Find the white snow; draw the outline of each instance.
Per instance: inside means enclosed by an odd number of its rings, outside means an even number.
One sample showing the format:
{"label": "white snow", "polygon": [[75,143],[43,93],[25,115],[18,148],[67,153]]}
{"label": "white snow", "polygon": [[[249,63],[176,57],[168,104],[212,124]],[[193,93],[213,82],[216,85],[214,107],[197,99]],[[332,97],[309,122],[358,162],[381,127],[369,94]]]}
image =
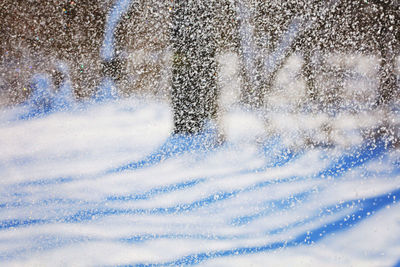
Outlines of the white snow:
{"label": "white snow", "polygon": [[[91,266],[95,265],[152,264],[190,265],[198,260],[203,266],[338,266],[390,266],[398,262],[400,253],[399,170],[399,152],[394,149],[353,168],[345,168],[343,174],[336,177],[325,176],[321,174],[346,152],[340,146],[328,149],[292,147],[293,157],[280,166],[273,166],[280,158],[286,145],[276,138],[272,142],[264,123],[257,115],[238,109],[227,110],[227,142],[211,151],[187,153],[166,159],[157,164],[138,169],[108,172],[127,163],[138,161],[157,150],[167,139],[172,128],[171,112],[168,103],[153,99],[134,97],[129,99],[90,105],[70,112],[60,112],[29,120],[8,121],[12,111],[4,111],[1,118],[0,137],[0,206],[0,262],[7,266]],[[317,232],[325,226],[330,226],[311,245],[292,241],[308,233]],[[277,128],[286,129],[300,118],[283,116],[275,120]],[[342,231],[329,228],[333,221],[346,223],[354,219],[354,226],[346,225]],[[367,206],[367,201],[375,197],[379,199],[377,206]],[[342,128],[348,127],[354,122],[342,119]],[[366,211],[357,220],[359,209]],[[357,124],[368,124],[368,117]],[[387,199],[383,207],[378,205]]]}

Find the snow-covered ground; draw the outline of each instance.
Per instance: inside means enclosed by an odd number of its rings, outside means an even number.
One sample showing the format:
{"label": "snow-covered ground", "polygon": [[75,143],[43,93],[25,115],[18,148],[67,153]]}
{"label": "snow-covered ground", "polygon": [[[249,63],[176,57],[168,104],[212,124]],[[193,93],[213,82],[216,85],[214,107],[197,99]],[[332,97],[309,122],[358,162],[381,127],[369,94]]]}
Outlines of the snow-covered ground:
{"label": "snow-covered ground", "polygon": [[[31,119],[14,119],[21,110],[15,109],[1,110],[0,122],[0,264],[6,266],[104,266],[127,265],[197,265],[210,266],[399,266],[400,259],[400,150],[387,147],[381,139],[366,141],[359,139],[342,146],[305,146],[292,144],[278,135],[265,130],[265,122],[255,115],[236,108],[226,111],[225,118],[226,143],[208,147],[213,138],[212,130],[200,136],[189,137],[169,137],[172,127],[171,111],[167,102],[141,97],[132,98],[88,105],[79,105],[73,109]],[[299,120],[288,115],[283,117],[276,117],[270,121],[281,122],[281,130]]]}

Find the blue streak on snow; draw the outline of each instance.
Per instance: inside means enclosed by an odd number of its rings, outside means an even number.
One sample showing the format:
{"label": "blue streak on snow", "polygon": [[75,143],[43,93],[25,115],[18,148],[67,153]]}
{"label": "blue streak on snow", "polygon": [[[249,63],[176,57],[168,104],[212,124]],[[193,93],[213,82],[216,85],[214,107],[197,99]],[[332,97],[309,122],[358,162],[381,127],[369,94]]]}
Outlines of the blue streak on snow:
{"label": "blue streak on snow", "polygon": [[263,206],[262,210],[254,214],[242,216],[233,219],[232,222],[233,225],[239,226],[250,223],[252,221],[258,218],[269,215],[276,210],[284,211],[294,207],[296,204],[300,203],[308,198],[316,189],[311,189],[306,191],[286,197],[265,202],[262,206]]}
{"label": "blue streak on snow", "polygon": [[[114,168],[83,177],[67,177],[45,178],[32,181],[19,183],[7,186],[9,192],[23,187],[38,186],[45,186],[49,185],[67,183],[78,180],[96,178],[112,173],[122,172],[123,171],[150,167],[170,158],[189,152],[193,154],[197,152],[207,152],[211,151],[217,147],[216,138],[216,132],[212,129],[208,129],[202,133],[195,135],[173,135],[159,148],[154,152],[140,161],[127,164],[120,167]],[[285,147],[281,142],[279,138],[273,138],[262,145],[261,156],[266,159],[266,165],[260,168],[240,170],[237,174],[236,172],[220,175],[216,178],[221,178],[238,174],[258,173],[273,167],[281,167],[303,154],[299,151],[295,152]],[[113,196],[107,200],[133,200],[132,196]],[[32,161],[34,158],[25,158],[23,159],[17,159],[16,163],[23,165],[25,161]],[[179,190],[181,186],[177,184],[174,190]],[[151,192],[158,192],[157,189],[150,189]],[[202,180],[207,178],[198,178]],[[13,205],[11,202],[7,204]],[[162,193],[165,191],[158,191]]]}
{"label": "blue streak on snow", "polygon": [[207,152],[211,150],[217,146],[217,136],[215,131],[211,130],[207,130],[203,132],[198,134],[190,135],[179,134],[173,135],[167,139],[165,143],[161,147],[151,154],[147,156],[143,159],[138,161],[129,163],[125,165],[112,169],[108,170],[107,173],[114,173],[123,171],[128,170],[140,169],[141,168],[153,166],[167,159],[180,155],[184,154],[185,152],[196,153],[203,153]]}
{"label": "blue streak on snow", "polygon": [[38,201],[31,202],[23,201],[9,202],[0,204],[0,208],[6,208],[4,209],[21,207],[34,206],[36,207],[41,206],[48,206],[51,204],[56,204],[58,205],[63,204],[74,205],[79,204],[81,205],[85,203],[85,201],[60,198],[53,198],[49,199],[45,199]]}
{"label": "blue streak on snow", "polygon": [[400,189],[384,194],[359,201],[358,200],[350,201],[350,203],[358,203],[357,210],[325,225],[312,229],[300,234],[292,240],[271,243],[260,246],[244,247],[226,250],[214,251],[192,254],[169,262],[159,263],[142,263],[127,265],[125,266],[164,266],[187,265],[195,265],[208,260],[216,258],[253,254],[275,250],[282,248],[294,247],[301,245],[310,245],[318,242],[326,236],[344,231],[349,229],[368,218],[373,214],[385,207],[395,204],[394,198],[400,198]]}
{"label": "blue streak on snow", "polygon": [[[162,207],[150,209],[128,209],[106,208],[98,208],[81,210],[74,214],[62,217],[41,221],[13,220],[0,221],[0,229],[4,229],[12,227],[25,226],[38,223],[61,222],[79,222],[88,221],[111,215],[134,214],[175,214],[185,212],[189,212],[235,197],[239,194],[245,192],[250,192],[270,185],[295,181],[305,179],[305,177],[297,177],[295,176],[276,180],[260,182],[242,189],[238,189],[227,192],[216,192],[204,198],[188,203],[184,203],[169,207]],[[333,173],[337,177],[344,174],[346,170],[341,168],[344,166],[348,166],[349,168],[363,164],[372,159],[381,155],[385,151],[381,148],[386,146],[383,141],[377,141],[375,144],[368,143],[358,150],[353,151],[354,153],[341,158],[338,162],[331,167],[320,173]],[[366,151],[367,155],[365,156],[360,156],[362,151]],[[340,168],[341,172],[335,172]]]}
{"label": "blue streak on snow", "polygon": [[108,201],[129,201],[142,200],[146,200],[156,195],[158,195],[175,191],[186,189],[192,187],[201,183],[205,181],[207,179],[202,178],[169,185],[153,188],[143,193],[131,195],[116,196],[112,196],[107,198]]}
{"label": "blue streak on snow", "polygon": [[282,142],[280,138],[275,137],[270,139],[270,140],[263,144],[261,151],[262,155],[266,159],[267,163],[263,167],[252,170],[251,172],[259,172],[264,171],[269,168],[277,167],[281,167],[288,163],[288,162],[292,161],[296,159],[303,154],[302,151],[295,151],[285,146]]}
{"label": "blue streak on snow", "polygon": [[[305,225],[310,222],[323,218],[326,216],[330,216],[346,210],[346,209],[353,210],[357,209],[358,208],[357,203],[358,205],[361,201],[359,198],[358,200],[354,200],[340,203],[320,208],[315,216],[309,217],[306,219],[301,220],[285,226],[270,230],[269,230],[267,234],[273,235],[275,234],[279,234],[299,226]],[[390,193],[387,195],[390,196]]]}
{"label": "blue streak on snow", "polygon": [[40,219],[12,219],[8,220],[5,220],[0,222],[0,230],[16,228],[16,227],[27,226],[31,225],[42,224],[50,222],[50,220]]}
{"label": "blue streak on snow", "polygon": [[[353,168],[361,165],[384,154],[385,150],[386,144],[383,140],[378,140],[376,143],[370,142],[366,144],[358,150],[354,150],[350,153],[341,157],[328,168],[320,172],[315,176],[316,178],[336,177],[336,178],[344,174]],[[318,189],[313,189],[309,190],[292,196],[288,198],[273,201],[269,203],[265,203],[265,208],[254,214],[239,217],[234,219],[232,223],[239,226],[250,222],[256,219],[270,214],[271,210],[271,205],[275,206],[280,210],[287,209],[292,205],[304,200]],[[279,183],[299,181],[305,179],[305,177],[295,177],[282,178],[274,183]],[[256,187],[263,187],[271,184],[275,181],[265,181],[257,184]],[[331,207],[327,210],[334,210],[334,207]]]}
{"label": "blue streak on snow", "polygon": [[[217,132],[213,129],[208,129],[203,132],[193,135],[186,135],[182,134],[170,136],[156,151],[147,156],[143,159],[138,161],[129,163],[119,167],[108,170],[106,173],[115,173],[127,170],[134,170],[153,166],[173,157],[179,156],[185,153],[206,153],[218,147],[219,145],[217,141]],[[263,156],[267,159],[267,163],[264,167],[248,170],[244,170],[240,172],[242,173],[257,172],[264,171],[269,168],[282,166],[301,155],[301,153],[297,153],[287,148],[283,147],[281,143],[276,139],[263,146]],[[269,152],[274,147],[274,153]]]}
{"label": "blue streak on snow", "polygon": [[[234,175],[241,174],[255,173],[264,171],[272,167],[282,166],[294,159],[301,154],[299,153],[288,153],[287,149],[281,147],[281,143],[275,140],[264,146],[263,152],[267,159],[267,165],[261,168],[243,170],[238,173],[235,172],[217,176],[213,178],[222,178]],[[152,188],[145,192],[144,193],[118,196],[118,195],[111,196],[106,198],[106,201],[131,201],[146,200],[159,195],[187,189],[204,183],[212,177],[208,177],[206,178],[199,178],[179,183],[173,184]],[[25,187],[57,185],[78,180],[80,178],[64,177],[57,177],[59,178],[42,179],[31,181],[23,182],[7,187],[7,192],[12,192],[16,190],[20,190]],[[8,202],[0,204],[0,208],[21,207],[31,206],[34,205],[30,202],[15,201],[17,202]],[[264,183],[259,185],[260,188],[268,185],[285,182],[288,182],[294,179],[290,178],[277,181]],[[222,195],[214,194],[208,197],[208,204],[211,204],[210,199],[214,201],[218,200],[223,201]],[[45,199],[35,203],[36,206],[54,202],[54,199]],[[196,203],[196,206],[201,206],[201,203],[207,203],[207,200],[203,200]],[[244,190],[247,191],[256,190],[252,186]],[[104,173],[93,175],[89,177],[94,178],[100,175],[104,175]],[[274,153],[266,152],[267,148],[271,151],[274,147]],[[185,211],[188,207],[192,207],[192,205],[186,205]],[[279,154],[277,151],[276,146],[279,146]],[[26,196],[19,193],[18,197]],[[236,194],[240,192],[240,190],[234,193]],[[105,203],[95,203],[100,205]],[[180,207],[179,210],[185,210]],[[65,203],[69,201],[64,201]]]}
{"label": "blue streak on snow", "polygon": [[342,173],[347,171],[352,168],[357,167],[372,159],[380,156],[384,154],[387,150],[388,144],[382,139],[375,139],[367,142],[361,149],[353,151],[339,158],[336,162],[332,163],[331,167],[317,174],[316,176],[324,178],[325,177],[334,177],[342,175]]}
{"label": "blue streak on snow", "polygon": [[[233,175],[263,172],[272,167],[281,167],[299,157],[303,153],[295,153],[282,146],[282,145],[278,139],[274,139],[263,146],[262,151],[262,156],[266,157],[267,164],[260,168],[245,169],[238,172],[232,172],[217,176],[213,178],[221,178],[228,177]],[[129,201],[143,199],[147,199],[158,194],[176,191],[189,186],[194,186],[207,180],[214,177],[202,177],[194,180],[161,187],[149,189],[148,192],[136,195],[111,196],[106,199],[108,200]],[[11,192],[16,190],[20,190],[24,187],[39,186],[44,186],[67,183],[78,180],[82,180],[83,177],[57,177],[55,178],[49,178],[19,183],[7,186],[7,191]],[[128,170],[126,168],[120,167],[119,168],[97,173],[89,176],[85,176],[84,178],[94,178],[111,173]],[[155,152],[140,162],[146,162],[146,160],[160,154],[164,149],[168,144],[168,140],[164,145]],[[181,153],[190,152],[194,153],[196,151],[190,150],[194,147],[180,143]],[[164,161],[170,157],[177,156],[180,152],[178,153],[171,153],[168,155],[164,154],[163,159]],[[149,167],[153,164],[159,163],[156,161],[154,162],[147,162],[147,164],[140,165],[142,167]],[[185,136],[185,140],[189,140],[190,136]],[[290,179],[286,179],[279,182],[290,181]],[[270,150],[274,150],[273,154]],[[264,185],[268,185],[271,183],[267,183]],[[8,203],[9,205],[13,205],[12,203]],[[21,206],[21,202],[17,205]],[[196,143],[194,140],[192,143]]]}
{"label": "blue streak on snow", "polygon": [[[388,193],[373,197],[362,200],[358,199],[349,201],[342,203],[337,204],[337,209],[343,209],[348,206],[352,206],[355,210],[355,211],[339,219],[315,229],[313,229],[297,237],[292,241],[294,245],[301,244],[311,244],[317,242],[327,235],[351,228],[361,221],[366,219],[373,215],[380,210],[388,206],[396,204],[396,200],[400,195],[400,189],[396,190]],[[329,206],[331,207],[324,208],[324,210],[332,209],[334,206]]]}
{"label": "blue streak on snow", "polygon": [[[144,193],[135,195],[121,196],[113,196],[106,199],[108,200],[112,200],[127,201],[147,199],[155,195],[162,193],[166,193],[193,186],[206,182],[210,178],[200,178],[197,179],[176,184],[157,188],[153,188]],[[284,149],[278,153],[275,153],[273,159],[266,157],[269,159],[267,165],[261,168],[241,170],[238,174],[256,173],[260,172],[272,167],[281,167],[290,161],[298,157],[301,153],[295,153],[286,149]],[[183,149],[185,145],[181,145],[182,150],[176,153],[172,153],[164,156],[163,160],[185,151],[192,151],[190,146],[186,146],[186,149]],[[145,159],[141,162],[146,162],[146,164],[139,165],[141,167],[148,166],[151,164],[155,164],[159,162],[157,161],[147,163]],[[219,175],[215,178],[222,178],[226,176],[231,176],[237,173],[229,173],[231,174]],[[161,159],[160,152],[157,152],[146,158],[154,159],[153,155],[158,155]],[[164,151],[165,144],[159,151]],[[216,197],[222,200],[221,196]],[[214,194],[211,198],[216,198]]]}
{"label": "blue streak on snow", "polygon": [[[298,177],[294,176],[277,180],[260,182],[242,189],[233,190],[229,192],[217,192],[202,199],[190,203],[182,204],[172,207],[162,208],[158,208],[146,211],[143,210],[139,211],[148,214],[168,213],[171,214],[192,211],[199,208],[206,207],[211,204],[229,199],[235,197],[240,193],[252,191],[271,185],[296,181],[306,178],[302,177]],[[382,140],[376,143],[378,144],[373,144],[369,143],[352,153],[341,158],[333,166],[320,173],[328,173],[337,177],[344,174],[346,171],[350,170],[350,167],[355,167],[381,155],[384,151],[385,144]],[[266,208],[265,210],[259,213],[234,219],[233,224],[241,225],[251,221],[259,217],[267,215],[270,209]],[[278,202],[283,203],[281,208],[286,208],[293,203],[304,199],[315,190],[311,189],[310,191],[295,195],[293,200],[283,200],[283,199],[273,202],[279,206]],[[360,156],[359,155],[364,152],[368,155]],[[342,166],[347,166],[349,169],[343,169]],[[340,172],[336,171],[340,168]],[[324,178],[322,175],[320,178]]]}
{"label": "blue streak on snow", "polygon": [[60,184],[70,182],[73,180],[71,177],[56,177],[58,178],[50,179],[43,179],[32,181],[27,181],[19,183],[14,186],[18,187],[22,187],[37,186],[51,185],[56,184]]}
{"label": "blue streak on snow", "polygon": [[220,235],[198,234],[142,234],[140,235],[131,236],[129,237],[120,239],[119,241],[126,243],[145,243],[143,242],[159,239],[191,239],[212,240],[223,240],[242,239],[248,237],[248,235],[247,234],[243,235]]}

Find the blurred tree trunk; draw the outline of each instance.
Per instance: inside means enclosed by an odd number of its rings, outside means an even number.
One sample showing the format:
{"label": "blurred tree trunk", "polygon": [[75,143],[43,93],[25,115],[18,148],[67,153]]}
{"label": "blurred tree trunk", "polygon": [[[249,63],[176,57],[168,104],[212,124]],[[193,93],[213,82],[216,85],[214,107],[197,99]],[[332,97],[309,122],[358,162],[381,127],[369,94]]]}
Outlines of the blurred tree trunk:
{"label": "blurred tree trunk", "polygon": [[[262,77],[263,75],[261,69],[260,47],[256,45],[255,38],[255,21],[251,21],[257,17],[253,13],[256,8],[249,3],[249,1],[243,0],[238,0],[236,9],[237,11],[237,16],[239,19],[239,27],[240,51],[242,76],[242,96],[241,96],[243,104],[252,108],[259,108],[263,105],[264,95],[264,91],[262,87]],[[258,1],[254,1],[254,3],[257,7]]]}
{"label": "blurred tree trunk", "polygon": [[104,67],[100,54],[100,50],[103,43],[107,14],[111,6],[113,1],[79,0],[73,1],[61,1],[62,12],[63,34],[57,38],[59,43],[57,48],[58,57],[68,62],[74,86],[75,95],[81,98],[93,95],[95,88],[99,85],[104,73],[102,72],[106,72],[114,77],[118,75],[118,62],[113,62]]}
{"label": "blurred tree trunk", "polygon": [[380,80],[378,92],[378,97],[377,102],[378,106],[387,104],[391,102],[396,95],[397,79],[395,71],[395,53],[391,49],[387,47],[383,47],[381,50],[381,57],[380,68],[379,72]]}
{"label": "blurred tree trunk", "polygon": [[395,62],[400,46],[399,42],[400,40],[400,4],[398,1],[394,2],[389,1],[387,2],[381,3],[381,18],[377,27],[377,35],[379,42],[378,47],[379,45],[381,59],[379,72],[380,82],[378,92],[378,98],[377,102],[378,106],[388,104],[396,97],[397,79],[395,68]]}
{"label": "blurred tree trunk", "polygon": [[172,11],[172,30],[171,39],[173,52],[172,79],[172,101],[174,125],[174,133],[179,133],[192,134],[202,131],[207,120],[212,118],[215,114],[217,109],[217,71],[216,52],[215,27],[214,22],[215,14],[214,1],[186,0],[178,0],[173,2]]}

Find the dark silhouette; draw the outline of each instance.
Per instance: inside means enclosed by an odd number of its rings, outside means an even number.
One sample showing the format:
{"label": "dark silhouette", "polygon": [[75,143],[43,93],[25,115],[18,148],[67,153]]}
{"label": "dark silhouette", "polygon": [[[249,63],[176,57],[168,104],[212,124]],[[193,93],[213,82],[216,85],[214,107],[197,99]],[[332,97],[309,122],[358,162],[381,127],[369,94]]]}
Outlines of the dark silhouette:
{"label": "dark silhouette", "polygon": [[[283,65],[288,57],[294,53],[302,53],[304,60],[303,72],[310,101],[319,102],[322,107],[340,105],[340,83],[329,94],[317,85],[315,77],[319,66],[311,61],[316,55],[334,52],[378,54],[381,58],[379,76],[380,82],[375,106],[385,105],[399,95],[395,70],[395,59],[399,52],[400,26],[400,2],[395,0],[383,1],[340,0],[320,1],[316,0],[262,1],[185,1],[181,0],[169,2],[151,0],[147,1],[133,1],[129,11],[122,17],[116,32],[116,58],[104,63],[100,57],[107,14],[115,1],[78,0],[74,1],[21,1],[3,0],[0,4],[0,45],[2,74],[0,81],[0,90],[9,90],[9,96],[15,104],[29,95],[29,81],[33,74],[39,72],[50,73],[57,89],[63,77],[54,65],[63,60],[69,67],[76,97],[87,97],[91,95],[103,76],[109,76],[120,82],[131,70],[127,69],[127,55],[134,49],[150,50],[153,54],[167,50],[170,43],[172,51],[172,87],[171,96],[175,133],[196,133],[202,131],[207,121],[216,117],[218,96],[217,77],[218,67],[215,55],[225,50],[233,50],[242,55],[243,103],[258,107],[264,107],[263,99],[272,86],[277,72]],[[254,26],[252,43],[255,49],[252,65],[254,73],[246,70],[246,50],[241,39],[241,27],[245,21],[237,14],[241,3],[247,3],[252,12],[247,21]],[[267,57],[282,46],[283,38],[293,27],[298,29],[293,41],[277,58]],[[150,69],[142,69],[138,75],[153,75],[162,68],[153,64]],[[125,87],[132,86],[129,79]],[[144,84],[137,82],[136,88]],[[267,61],[274,62],[273,68]]]}
{"label": "dark silhouette", "polygon": [[175,0],[172,9],[172,20],[171,39],[173,50],[172,75],[172,92],[171,92],[175,133],[187,133],[191,134],[200,132],[204,127],[206,120],[212,118],[216,112],[217,87],[216,82],[217,71],[216,54],[215,28],[214,21],[216,9],[213,6],[213,1]]}
{"label": "dark silhouette", "polygon": [[21,102],[29,93],[29,81],[33,74],[39,72],[51,74],[56,88],[63,78],[56,65],[61,61],[68,65],[76,97],[86,97],[93,94],[92,90],[97,86],[102,75],[102,63],[100,57],[100,50],[103,40],[106,17],[111,1],[82,0],[66,1],[51,0],[47,1],[34,0],[30,1],[24,1],[2,0],[0,4],[0,23],[1,27],[0,34],[0,60],[6,90],[10,91],[11,102],[16,103]]}
{"label": "dark silhouette", "polygon": [[[314,81],[313,68],[311,61],[312,54],[316,52],[325,53],[335,51],[335,52],[373,54],[378,54],[380,58],[379,81],[376,103],[377,106],[389,103],[396,96],[397,84],[395,72],[395,59],[400,47],[400,5],[398,1],[355,1],[341,0],[336,3],[333,9],[329,9],[323,20],[316,18],[315,26],[306,32],[296,45],[298,49],[303,51],[305,61],[304,70],[309,92],[311,99],[315,100],[322,97]],[[337,98],[333,101],[340,101],[340,91],[333,94]]]}
{"label": "dark silhouette", "polygon": [[[341,95],[340,88],[333,88],[330,93],[317,86],[315,79],[315,73],[320,66],[312,63],[312,57],[318,54],[322,55],[333,52],[351,53],[378,54],[381,58],[379,76],[380,80],[376,102],[377,106],[390,102],[393,98],[398,97],[397,83],[395,72],[395,59],[399,52],[400,45],[400,2],[394,0],[384,1],[367,1],[335,0],[328,1],[306,0],[304,1],[257,1],[253,8],[255,12],[253,21],[255,28],[254,38],[257,48],[265,54],[264,50],[270,53],[279,48],[281,38],[296,19],[300,19],[298,23],[298,32],[295,39],[290,48],[283,54],[284,60],[277,60],[279,66],[271,70],[265,70],[265,64],[258,64],[257,71],[261,77],[258,90],[262,92],[259,98],[261,102],[265,95],[271,87],[277,72],[289,56],[296,52],[302,54],[304,59],[303,74],[307,84],[307,89],[310,100],[320,102],[320,107],[332,106],[338,107]],[[262,102],[256,105],[263,106]]]}
{"label": "dark silhouette", "polygon": [[131,95],[132,93],[141,92],[152,93],[156,95],[163,95],[169,87],[170,69],[170,53],[169,49],[170,41],[170,5],[171,1],[148,0],[144,1],[132,1],[128,10],[121,18],[115,30],[115,64],[120,70],[116,72],[116,81],[120,91],[124,95]]}

